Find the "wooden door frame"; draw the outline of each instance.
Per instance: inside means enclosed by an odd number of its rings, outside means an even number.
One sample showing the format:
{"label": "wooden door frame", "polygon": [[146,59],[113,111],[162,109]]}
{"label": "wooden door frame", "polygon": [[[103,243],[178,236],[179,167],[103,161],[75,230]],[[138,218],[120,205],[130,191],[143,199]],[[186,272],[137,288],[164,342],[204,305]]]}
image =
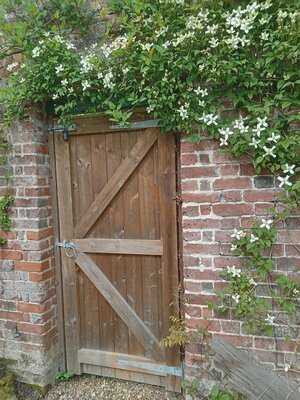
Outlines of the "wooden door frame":
{"label": "wooden door frame", "polygon": [[[67,359],[66,340],[66,330],[64,314],[64,295],[62,271],[62,253],[57,245],[63,238],[61,237],[59,211],[57,182],[56,171],[55,135],[63,135],[62,131],[55,132],[54,127],[56,127],[56,119],[51,120],[51,128],[49,128],[49,137],[48,142],[50,161],[50,177],[51,195],[52,215],[55,241],[54,246],[56,281],[57,311],[58,344],[60,350],[59,371],[66,371],[68,367]],[[176,213],[177,217],[176,221],[177,229],[177,252],[178,258],[177,262],[178,278],[179,285],[182,287],[183,283],[182,230],[181,183],[180,178],[181,174],[180,151],[180,139],[181,135],[177,133],[175,135],[175,166],[176,188],[177,195],[175,200],[176,202]],[[105,127],[108,132],[122,131],[126,132],[137,129],[135,124],[145,120],[145,112],[139,111],[134,115],[136,122],[133,123],[132,128],[128,128],[112,127],[106,116],[102,114],[92,114],[82,115],[78,118],[80,123],[79,128],[83,129],[84,133],[92,134],[97,132],[100,120],[105,123]],[[85,131],[85,119],[95,118],[97,122],[97,127],[94,133],[93,130]],[[183,316],[183,306],[180,295],[178,302],[178,307],[179,315]],[[181,348],[180,354],[181,362],[184,354]]]}

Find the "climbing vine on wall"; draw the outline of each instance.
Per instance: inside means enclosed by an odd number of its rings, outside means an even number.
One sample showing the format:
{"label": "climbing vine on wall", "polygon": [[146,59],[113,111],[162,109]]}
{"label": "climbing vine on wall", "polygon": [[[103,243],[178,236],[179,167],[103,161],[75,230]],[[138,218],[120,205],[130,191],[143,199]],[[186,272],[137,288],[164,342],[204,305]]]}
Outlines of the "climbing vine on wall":
{"label": "climbing vine on wall", "polygon": [[[93,9],[85,0],[56,1],[6,0],[1,2],[2,6],[0,26],[2,57],[10,60],[5,69],[8,74],[7,84],[1,91],[2,101],[6,108],[5,118],[7,123],[25,115],[28,106],[44,104],[49,111],[55,113],[65,125],[72,123],[72,115],[81,112],[105,112],[114,120],[126,125],[135,107],[144,107],[150,116],[159,120],[163,131],[184,131],[190,140],[198,141],[204,136],[218,140],[222,148],[237,157],[246,156],[251,158],[257,173],[267,170],[277,176],[278,186],[283,189],[282,196],[266,218],[258,220],[250,230],[236,230],[233,234],[232,252],[245,260],[245,268],[228,267],[224,274],[229,286],[220,296],[217,312],[232,312],[236,317],[247,318],[249,329],[272,333],[278,315],[271,310],[278,308],[285,313],[294,314],[298,303],[300,286],[283,275],[274,275],[272,249],[277,237],[276,227],[299,205],[300,183],[298,179],[300,140],[299,124],[300,88],[300,16],[298,0],[231,1],[145,0],[114,0],[105,8]],[[256,296],[257,281],[268,284],[273,305]],[[274,279],[278,287],[273,288]]]}

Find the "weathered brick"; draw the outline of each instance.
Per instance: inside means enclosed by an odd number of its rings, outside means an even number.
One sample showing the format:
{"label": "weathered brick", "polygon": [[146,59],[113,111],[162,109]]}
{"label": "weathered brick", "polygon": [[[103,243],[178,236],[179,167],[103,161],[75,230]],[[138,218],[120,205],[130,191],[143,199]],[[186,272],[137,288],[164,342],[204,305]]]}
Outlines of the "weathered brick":
{"label": "weathered brick", "polygon": [[213,186],[215,190],[229,189],[244,189],[251,188],[252,186],[252,182],[250,178],[248,177],[236,177],[234,178],[222,178],[216,179],[213,185]]}
{"label": "weathered brick", "polygon": [[213,213],[219,216],[234,216],[249,215],[253,214],[253,207],[251,204],[243,203],[238,204],[234,203],[230,204],[217,204],[213,205]]}
{"label": "weathered brick", "polygon": [[254,186],[257,188],[271,188],[275,186],[274,176],[257,176],[255,177],[254,178]]}

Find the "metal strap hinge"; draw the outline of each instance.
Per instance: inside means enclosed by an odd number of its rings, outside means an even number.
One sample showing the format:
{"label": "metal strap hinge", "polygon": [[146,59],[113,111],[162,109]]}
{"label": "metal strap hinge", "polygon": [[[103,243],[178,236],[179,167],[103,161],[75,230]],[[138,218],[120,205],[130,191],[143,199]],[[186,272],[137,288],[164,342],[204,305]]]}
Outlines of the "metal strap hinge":
{"label": "metal strap hinge", "polygon": [[77,131],[77,129],[76,125],[69,126],[69,127],[57,125],[58,126],[54,126],[48,129],[48,132],[59,134],[62,133],[63,135],[64,140],[66,141],[69,139],[70,133],[71,132]]}

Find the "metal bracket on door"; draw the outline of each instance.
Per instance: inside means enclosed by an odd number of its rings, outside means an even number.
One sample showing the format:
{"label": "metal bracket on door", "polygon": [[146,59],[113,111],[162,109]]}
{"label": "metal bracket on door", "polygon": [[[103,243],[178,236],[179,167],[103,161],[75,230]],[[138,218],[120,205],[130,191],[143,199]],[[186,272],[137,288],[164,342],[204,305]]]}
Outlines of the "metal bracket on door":
{"label": "metal bracket on door", "polygon": [[67,256],[68,257],[76,257],[78,252],[77,250],[78,250],[77,246],[72,242],[64,240],[63,242],[58,242],[56,246],[64,249]]}
{"label": "metal bracket on door", "polygon": [[55,126],[48,129],[48,132],[59,134],[63,133],[63,137],[65,141],[68,141],[70,134],[70,132],[78,131],[76,125],[68,126],[70,127],[65,126],[61,126],[57,125],[59,126]]}

